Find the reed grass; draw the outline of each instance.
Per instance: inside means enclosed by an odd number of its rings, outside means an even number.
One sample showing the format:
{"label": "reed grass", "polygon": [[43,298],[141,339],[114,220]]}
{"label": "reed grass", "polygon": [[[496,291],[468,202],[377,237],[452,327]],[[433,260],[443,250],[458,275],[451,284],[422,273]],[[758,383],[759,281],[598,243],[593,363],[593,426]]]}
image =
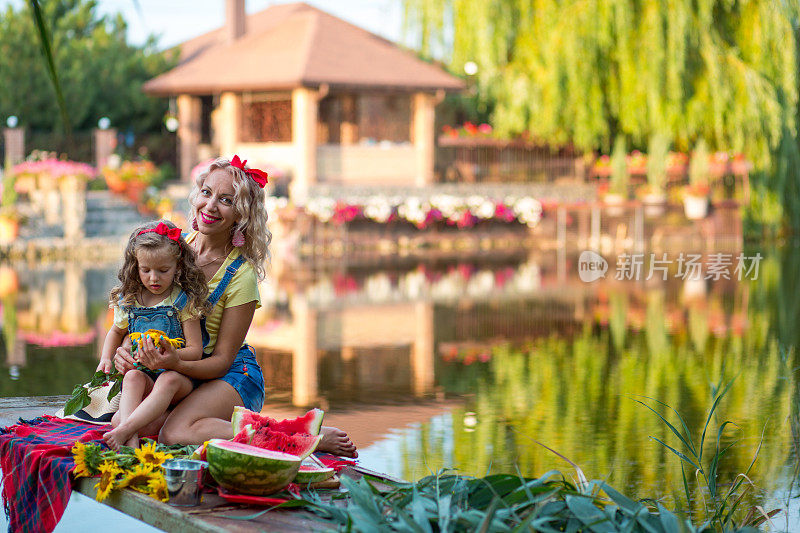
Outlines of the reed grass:
{"label": "reed grass", "polygon": [[[344,531],[392,531],[422,533],[434,532],[479,531],[517,532],[530,531],[549,533],[561,532],[724,533],[755,532],[781,510],[766,511],[758,505],[741,509],[746,494],[754,488],[749,475],[760,449],[760,443],[748,468],[724,484],[719,478],[719,466],[727,452],[740,441],[737,437],[725,445],[723,437],[736,425],[727,420],[716,426],[716,436],[711,428],[721,401],[731,388],[732,382],[712,390],[713,400],[699,436],[695,438],[682,414],[657,399],[634,400],[655,414],[679,442],[674,446],[656,437],[650,437],[681,460],[686,508],[674,512],[655,499],[632,499],[601,480],[588,481],[578,466],[569,461],[576,470],[575,481],[555,469],[537,478],[527,478],[519,474],[495,474],[479,478],[460,474],[452,470],[443,470],[412,483],[389,483],[391,490],[381,493],[366,475],[358,480],[342,476],[346,503],[312,491],[303,499],[290,502],[290,506],[303,505]],[[695,524],[689,515],[696,498],[701,498],[704,516]],[[706,446],[707,437],[713,440],[713,451]],[[673,415],[678,423],[669,422]]]}

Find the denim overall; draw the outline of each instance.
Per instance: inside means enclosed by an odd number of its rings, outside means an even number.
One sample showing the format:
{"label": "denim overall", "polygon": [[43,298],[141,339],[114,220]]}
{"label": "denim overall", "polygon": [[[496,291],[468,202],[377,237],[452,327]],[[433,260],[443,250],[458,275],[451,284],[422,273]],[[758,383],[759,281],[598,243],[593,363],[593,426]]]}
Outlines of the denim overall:
{"label": "denim overall", "polygon": [[[151,329],[162,331],[168,338],[185,338],[179,317],[179,313],[189,301],[185,293],[182,289],[172,305],[167,305],[151,307],[142,307],[126,306],[122,308],[128,312],[128,334],[138,332],[142,334]],[[137,364],[137,368],[155,380],[165,369],[152,370]],[[136,344],[134,340],[134,349]]]}
{"label": "denim overall", "polygon": [[[256,361],[254,349],[245,343],[238,351],[234,361],[226,374],[219,379],[231,385],[240,395],[246,408],[252,411],[260,412],[263,404],[265,390],[262,370]],[[216,305],[230,283],[238,269],[245,261],[244,257],[240,255],[227,267],[224,276],[208,299],[212,307]],[[210,338],[205,325],[205,317],[201,321],[204,348],[208,343]],[[208,357],[205,353],[203,357]]]}

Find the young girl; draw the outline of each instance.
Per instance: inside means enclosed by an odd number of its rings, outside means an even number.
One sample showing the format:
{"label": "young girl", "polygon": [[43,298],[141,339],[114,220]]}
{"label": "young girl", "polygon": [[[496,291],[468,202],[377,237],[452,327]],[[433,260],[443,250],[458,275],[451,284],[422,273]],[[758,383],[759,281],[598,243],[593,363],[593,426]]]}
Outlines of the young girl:
{"label": "young girl", "polygon": [[[183,360],[200,360],[204,349],[199,316],[207,311],[206,299],[208,290],[202,270],[196,265],[194,253],[181,236],[181,230],[169,221],[163,220],[143,225],[135,230],[129,239],[124,256],[124,263],[118,275],[121,284],[111,291],[110,305],[114,310],[114,323],[106,337],[97,369],[107,373],[113,369],[113,358],[126,335],[130,335],[134,347],[144,342],[150,332],[156,342],[162,337],[177,348],[177,355]],[[177,403],[195,388],[191,379],[174,371],[152,370],[138,364],[136,369],[128,370],[124,375],[119,409],[112,420],[113,430],[105,433],[104,439],[109,446],[118,451],[121,445],[138,447],[139,430],[165,413],[171,404]]]}

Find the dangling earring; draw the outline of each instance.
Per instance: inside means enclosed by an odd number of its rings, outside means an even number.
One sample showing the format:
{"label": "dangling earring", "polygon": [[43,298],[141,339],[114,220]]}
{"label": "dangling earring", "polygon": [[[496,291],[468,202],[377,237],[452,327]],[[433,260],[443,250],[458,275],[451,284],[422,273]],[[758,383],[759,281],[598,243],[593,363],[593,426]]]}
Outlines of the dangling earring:
{"label": "dangling earring", "polygon": [[196,218],[193,218],[192,221],[191,226],[193,230],[198,231],[199,229],[199,227]]}
{"label": "dangling earring", "polygon": [[237,226],[234,232],[232,237],[231,242],[234,247],[242,247],[245,243],[245,238],[243,233],[241,229]]}

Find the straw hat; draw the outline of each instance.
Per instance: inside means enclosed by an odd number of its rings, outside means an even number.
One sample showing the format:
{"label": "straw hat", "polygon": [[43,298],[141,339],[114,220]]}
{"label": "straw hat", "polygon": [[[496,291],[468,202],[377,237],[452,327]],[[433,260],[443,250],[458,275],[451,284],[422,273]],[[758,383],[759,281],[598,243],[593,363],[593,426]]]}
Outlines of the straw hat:
{"label": "straw hat", "polygon": [[[113,382],[89,392],[89,396],[91,401],[89,405],[68,416],[64,416],[64,408],[62,407],[55,415],[57,417],[89,423],[101,425],[110,424],[113,415],[119,408],[121,394],[115,395],[109,403],[107,396],[113,384]],[[88,388],[88,383],[83,386]]]}

